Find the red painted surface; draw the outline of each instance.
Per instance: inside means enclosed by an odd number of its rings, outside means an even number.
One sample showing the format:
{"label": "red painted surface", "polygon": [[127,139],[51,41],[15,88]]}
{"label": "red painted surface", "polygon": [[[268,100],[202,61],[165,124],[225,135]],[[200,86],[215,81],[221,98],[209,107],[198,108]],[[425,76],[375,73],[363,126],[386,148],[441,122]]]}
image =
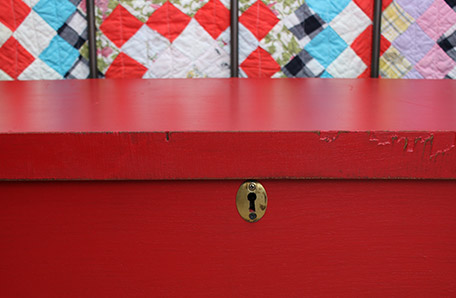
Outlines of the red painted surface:
{"label": "red painted surface", "polygon": [[[80,297],[223,296],[231,297],[374,296],[383,297],[398,296],[427,297],[454,296],[456,289],[456,182],[456,99],[456,81],[335,80],[304,79],[265,80],[221,80],[90,80],[84,81],[0,82],[0,180],[89,180],[93,181],[0,182],[0,297]],[[242,220],[236,211],[235,196],[242,179],[259,178],[268,193],[268,208],[265,216],[259,223],[249,224]]]}
{"label": "red painted surface", "polygon": [[213,79],[209,80],[108,80],[20,82],[0,82],[0,164],[0,179],[214,179],[259,178],[456,178],[456,116],[456,81],[350,80],[293,79],[273,80]]}
{"label": "red painted surface", "polygon": [[456,290],[456,185],[453,181],[365,180],[262,180],[269,197],[267,213],[258,223],[250,224],[241,219],[236,210],[235,195],[242,181],[82,182],[0,182],[0,281],[0,297],[164,297],[293,297],[314,296],[413,297],[453,297]]}
{"label": "red painted surface", "polygon": [[343,79],[213,79],[187,80],[183,79],[141,80],[86,80],[10,82],[0,82],[0,133],[21,132],[97,132],[146,131],[150,132],[205,131],[217,132],[224,131],[456,131],[456,82],[451,80],[386,80],[364,79],[357,80]]}
{"label": "red painted surface", "polygon": [[288,132],[253,132],[249,133],[233,132],[182,132],[178,133],[146,133],[34,134],[0,134],[0,179],[125,180],[201,179],[296,178],[435,178],[456,179],[456,132],[380,133],[352,132],[342,133]]}

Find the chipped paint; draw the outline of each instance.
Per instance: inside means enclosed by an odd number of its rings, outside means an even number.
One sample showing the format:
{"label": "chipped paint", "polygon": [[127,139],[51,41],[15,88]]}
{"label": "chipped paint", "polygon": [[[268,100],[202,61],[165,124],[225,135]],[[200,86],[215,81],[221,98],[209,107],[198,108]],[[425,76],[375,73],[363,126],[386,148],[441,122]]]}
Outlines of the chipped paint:
{"label": "chipped paint", "polygon": [[320,132],[319,131],[320,141],[323,141],[327,143],[331,143],[337,140],[342,133],[345,133],[345,131],[339,131],[337,132]]}
{"label": "chipped paint", "polygon": [[451,151],[456,147],[456,135],[455,133],[455,137],[452,144],[448,147],[440,150],[438,150],[433,154],[430,157],[431,161],[433,158],[434,160],[439,156],[446,156],[444,155]]}
{"label": "chipped paint", "polygon": [[376,133],[371,132],[369,135],[369,142],[375,142],[379,146],[385,146],[398,144],[402,144],[402,151],[409,153],[413,153],[418,150],[422,149],[422,156],[424,157],[426,152],[427,152],[429,159],[434,159],[439,156],[443,156],[447,153],[452,150],[456,147],[456,134],[454,135],[455,137],[451,143],[446,145],[447,140],[444,140],[437,138],[439,142],[439,146],[444,147],[438,149],[434,151],[434,143],[436,139],[435,133],[430,133],[422,135],[414,135],[417,134],[412,132],[396,133],[393,134],[384,132]]}

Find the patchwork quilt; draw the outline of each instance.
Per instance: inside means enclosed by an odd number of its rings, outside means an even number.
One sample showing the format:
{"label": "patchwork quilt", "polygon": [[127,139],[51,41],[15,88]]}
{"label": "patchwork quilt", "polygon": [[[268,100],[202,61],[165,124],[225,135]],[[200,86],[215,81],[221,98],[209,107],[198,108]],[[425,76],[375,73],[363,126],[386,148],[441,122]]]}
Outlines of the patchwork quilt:
{"label": "patchwork quilt", "polygon": [[[229,0],[95,0],[96,10],[98,65],[100,75],[109,78],[176,78],[199,77],[230,77],[230,35]],[[239,68],[241,77],[293,77],[360,78],[370,76],[373,0],[239,0]],[[87,25],[84,0],[0,0],[0,79],[36,79],[87,78],[89,73],[87,58]],[[387,78],[456,78],[456,0],[383,0],[382,31],[380,68],[381,76]]]}
{"label": "patchwork quilt", "polygon": [[255,0],[249,0],[242,3],[240,21],[240,70],[244,77],[302,77],[347,78],[368,77],[370,73],[369,69],[371,57],[373,0],[337,0],[277,1],[264,2]]}
{"label": "patchwork quilt", "polygon": [[[373,0],[299,0],[295,1],[281,0],[273,1],[251,0],[240,0],[239,50],[240,74],[244,77],[368,77],[371,51],[372,15]],[[97,10],[97,19],[100,30],[98,36],[100,52],[98,62],[101,72],[108,77],[229,77],[230,32],[229,23],[229,0],[175,0],[169,1],[153,0],[122,1],[107,1],[100,1]]]}
{"label": "patchwork quilt", "polygon": [[382,17],[383,45],[386,50],[380,60],[380,68],[381,76],[387,78],[417,78],[436,79],[449,78],[456,79],[456,0],[394,0],[384,11]]}
{"label": "patchwork quilt", "polygon": [[143,0],[127,1],[97,0],[96,18],[99,29],[97,38],[98,42],[98,65],[101,72],[108,78],[118,78],[133,77],[142,78],[229,77],[230,73],[229,39],[230,35],[229,0],[189,0],[177,0],[169,1],[155,0],[151,1]]}
{"label": "patchwork quilt", "polygon": [[87,24],[84,4],[79,0],[0,0],[0,80],[7,80],[56,79],[69,78],[84,79],[88,77],[89,71],[86,52]]}

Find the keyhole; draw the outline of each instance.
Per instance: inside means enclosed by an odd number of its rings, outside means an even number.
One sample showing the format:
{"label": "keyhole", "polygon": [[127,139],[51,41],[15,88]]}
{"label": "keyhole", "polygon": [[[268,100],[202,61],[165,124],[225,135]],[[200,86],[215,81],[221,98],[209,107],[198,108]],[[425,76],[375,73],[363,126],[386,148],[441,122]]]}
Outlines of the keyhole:
{"label": "keyhole", "polygon": [[267,197],[266,192],[264,188],[260,183],[256,181],[248,180],[243,183],[239,188],[236,197],[236,204],[237,210],[241,217],[246,221],[250,223],[254,223],[261,219],[264,215],[267,207]]}
{"label": "keyhole", "polygon": [[250,203],[249,210],[251,212],[255,212],[256,210],[255,211],[255,206],[256,194],[252,192],[248,194],[247,199],[248,199]]}

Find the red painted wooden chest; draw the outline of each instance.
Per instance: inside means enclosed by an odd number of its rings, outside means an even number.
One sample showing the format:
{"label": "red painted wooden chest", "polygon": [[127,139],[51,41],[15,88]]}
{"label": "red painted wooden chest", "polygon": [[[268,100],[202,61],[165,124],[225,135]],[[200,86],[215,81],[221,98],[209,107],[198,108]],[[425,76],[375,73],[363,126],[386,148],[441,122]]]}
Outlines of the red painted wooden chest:
{"label": "red painted wooden chest", "polygon": [[[0,82],[0,297],[149,297],[154,296],[207,297],[395,296],[432,297],[456,295],[456,82],[446,81],[283,79],[277,80],[204,79],[198,80],[107,80],[18,82]],[[265,216],[257,223],[248,223],[239,216],[236,206],[236,194],[240,185],[247,179],[257,179],[266,189],[269,201]]]}

